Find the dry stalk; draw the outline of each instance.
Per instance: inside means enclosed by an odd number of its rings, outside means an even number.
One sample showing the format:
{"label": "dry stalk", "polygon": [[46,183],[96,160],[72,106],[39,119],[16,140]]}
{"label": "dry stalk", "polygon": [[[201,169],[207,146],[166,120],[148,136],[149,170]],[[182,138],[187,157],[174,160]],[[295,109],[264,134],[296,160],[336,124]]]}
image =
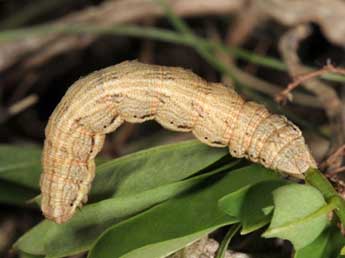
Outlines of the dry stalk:
{"label": "dry stalk", "polygon": [[[76,13],[71,14],[61,18],[49,24],[54,25],[76,25],[89,24],[105,26],[109,26],[117,24],[140,22],[149,18],[157,18],[164,15],[164,10],[157,4],[153,1],[149,0],[109,0],[96,7],[90,7]],[[0,70],[4,70],[11,65],[17,62],[24,56],[30,56],[30,63],[42,63],[48,58],[59,55],[72,49],[89,46],[97,37],[95,36],[64,36],[57,33],[44,37],[30,37],[24,40],[11,42],[0,44]],[[243,1],[239,0],[215,0],[211,1],[205,0],[191,0],[187,1],[181,0],[168,0],[169,5],[174,12],[181,16],[209,15],[224,14],[238,10],[241,6]]]}
{"label": "dry stalk", "polygon": [[286,102],[287,99],[292,98],[289,96],[290,92],[296,88],[309,80],[316,78],[328,73],[333,73],[345,75],[345,69],[343,68],[335,67],[332,63],[328,63],[320,69],[315,71],[307,72],[307,73],[295,76],[293,81],[287,85],[287,87],[282,91],[278,94],[277,94],[275,98],[277,102],[282,103]]}
{"label": "dry stalk", "polygon": [[[302,65],[297,53],[299,42],[308,36],[312,29],[306,25],[301,25],[288,31],[280,40],[280,50],[284,60],[292,77],[295,78],[293,82],[289,84],[287,88],[275,98],[279,101],[286,100],[292,90],[302,84],[303,84],[306,89],[314,94],[319,100],[323,106],[331,126],[332,133],[331,146],[329,152],[332,152],[340,146],[344,144],[345,140],[345,126],[342,122],[342,118],[344,115],[344,111],[343,104],[334,89],[330,86],[315,78],[329,72],[345,74],[343,69],[335,67],[329,63],[323,68],[319,70],[310,72]],[[328,169],[331,170],[337,169],[341,166],[342,158],[340,158],[331,165]]]}

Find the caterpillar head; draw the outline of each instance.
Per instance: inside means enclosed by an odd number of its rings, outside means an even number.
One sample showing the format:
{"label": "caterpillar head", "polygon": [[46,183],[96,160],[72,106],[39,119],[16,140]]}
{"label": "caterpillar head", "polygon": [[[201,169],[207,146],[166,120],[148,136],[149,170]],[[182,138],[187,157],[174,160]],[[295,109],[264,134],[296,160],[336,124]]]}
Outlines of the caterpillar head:
{"label": "caterpillar head", "polygon": [[317,168],[317,164],[311,154],[309,149],[305,143],[303,138],[301,137],[292,142],[290,145],[283,149],[278,158],[273,166],[276,170],[280,171],[292,176],[299,178],[304,178],[304,173],[310,168]]}
{"label": "caterpillar head", "polygon": [[[79,186],[75,184],[65,183],[63,187],[66,194],[62,197],[58,195],[54,196],[42,195],[41,204],[41,208],[43,213],[45,217],[59,224],[67,222],[75,213],[77,208],[82,206],[82,204],[86,202],[88,187],[85,190],[86,193],[80,191],[80,184]],[[57,184],[56,187],[52,186],[55,188],[59,187]]]}
{"label": "caterpillar head", "polygon": [[42,201],[41,208],[43,213],[46,218],[55,222],[58,224],[62,224],[68,221],[74,214],[77,206],[78,206],[77,203],[73,203],[73,204],[61,202],[60,201],[59,205],[51,205],[51,202],[54,202],[54,199],[51,198],[48,202],[48,200],[44,200],[45,198],[46,197],[42,197]]}
{"label": "caterpillar head", "polygon": [[[67,222],[75,213],[78,207],[81,207],[87,200],[87,195],[89,191],[94,174],[95,166],[93,160],[90,160],[87,166],[80,164],[68,164],[70,174],[66,175],[61,175],[57,173],[52,173],[52,170],[46,168],[45,172],[42,174],[40,183],[42,192],[41,209],[45,217],[59,224]],[[62,171],[66,164],[58,162],[60,163],[53,163],[55,169],[58,168]]]}

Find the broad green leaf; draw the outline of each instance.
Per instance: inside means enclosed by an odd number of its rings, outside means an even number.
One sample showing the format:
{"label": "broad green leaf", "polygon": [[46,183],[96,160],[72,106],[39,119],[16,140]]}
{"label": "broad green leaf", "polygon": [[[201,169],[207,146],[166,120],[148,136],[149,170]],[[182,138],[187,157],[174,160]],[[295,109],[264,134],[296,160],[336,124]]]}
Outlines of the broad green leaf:
{"label": "broad green leaf", "polygon": [[[265,200],[261,193],[255,196],[254,197],[251,193],[248,197],[248,193],[250,193],[252,188],[256,186],[255,182],[251,185],[249,184],[244,187],[221,198],[218,203],[220,208],[228,214],[237,218],[243,223],[243,219],[249,219],[248,216],[250,217],[253,211],[257,213],[261,213],[261,207],[265,208],[267,206],[260,206],[259,202]],[[278,174],[267,173],[266,175],[263,175],[262,180],[263,182],[257,184],[264,184],[264,182],[274,180],[274,179],[278,180],[279,177]],[[251,210],[251,206],[255,210]],[[259,203],[253,203],[257,201]],[[259,208],[260,211],[256,210]],[[272,203],[273,205],[273,200]]]}
{"label": "broad green leaf", "polygon": [[20,252],[19,257],[22,258],[43,258],[43,256],[39,256],[25,253],[24,252]]}
{"label": "broad green leaf", "polygon": [[[220,209],[227,213],[229,215],[238,218],[240,221],[240,213],[247,193],[250,187],[250,185],[246,185],[246,186],[223,197],[218,201],[218,205]],[[268,175],[269,177],[272,175]]]}
{"label": "broad green leaf", "polygon": [[0,145],[0,179],[35,189],[39,189],[39,179],[41,171],[41,152],[38,147],[30,146],[21,147],[17,146],[7,145]]}
{"label": "broad green leaf", "polygon": [[91,191],[91,195],[116,196],[141,192],[158,186],[178,181],[192,175],[209,166],[223,157],[227,155],[227,149],[223,148],[209,148],[211,147],[194,140],[181,143],[160,146],[137,152],[105,163],[98,167],[95,179]]}
{"label": "broad green leaf", "polygon": [[240,220],[242,224],[242,229],[241,234],[247,234],[256,230],[260,228],[269,223],[271,218],[271,214],[266,214],[265,209],[273,206],[273,198],[272,191],[288,183],[287,181],[281,180],[272,180],[270,181],[261,182],[252,186],[247,192],[241,209],[240,216]]}
{"label": "broad green leaf", "polygon": [[[97,164],[102,164],[97,167],[96,177],[93,183],[91,194],[99,197],[91,199],[104,199],[105,196],[110,196],[114,193],[119,194],[133,193],[143,191],[148,189],[180,180],[196,173],[227,155],[227,149],[211,148],[197,141],[188,141],[183,143],[160,146],[142,151],[107,162],[103,160],[97,159]],[[41,150],[37,147],[22,147],[6,145],[0,145],[0,179],[8,181],[37,190],[39,189],[39,181],[41,170]],[[18,191],[24,195],[17,198],[24,199],[29,195],[26,192]]]}
{"label": "broad green leaf", "polygon": [[12,183],[3,181],[1,179],[0,184],[0,203],[10,204],[21,205],[25,205],[27,201],[32,199],[33,198],[38,194],[38,190],[34,190],[29,188]]}
{"label": "broad green leaf", "polygon": [[136,249],[120,257],[123,258],[144,258],[163,257],[169,254],[179,250],[189,244],[199,239],[217,229],[221,225],[217,225],[217,227],[212,227],[199,232],[178,238],[168,240],[168,241],[159,242],[154,244],[144,246],[144,247]]}
{"label": "broad green leaf", "polygon": [[[0,145],[0,179],[8,181],[16,184],[21,185],[37,190],[39,189],[39,180],[41,172],[41,149],[37,146],[28,146],[6,145]],[[97,159],[97,164],[101,164],[106,161],[103,159]]]}
{"label": "broad green leaf", "polygon": [[301,249],[296,251],[294,258],[336,258],[340,257],[340,252],[341,248],[345,245],[345,240],[344,236],[340,233],[340,229],[334,225],[329,225],[322,233],[319,237],[310,244],[305,247]]}
{"label": "broad green leaf", "polygon": [[[210,148],[205,145],[194,141],[178,144],[168,145],[150,149],[107,162],[99,167],[94,186],[94,193],[109,192],[120,189],[125,190],[115,198],[107,200],[84,207],[69,223],[59,226],[47,221],[44,221],[27,234],[18,242],[18,246],[29,253],[40,254],[50,254],[55,252],[65,254],[76,253],[88,249],[90,245],[100,233],[110,225],[119,221],[126,217],[143,210],[157,203],[165,200],[175,195],[197,183],[194,179],[174,184],[168,184],[189,176],[210,165],[225,155],[225,150]],[[41,239],[42,232],[50,232],[42,242],[35,239]],[[160,185],[167,185],[167,188],[159,188]],[[153,186],[157,188],[150,191]],[[155,168],[157,164],[159,169]]]}
{"label": "broad green leaf", "polygon": [[[28,253],[46,255],[53,257],[65,256],[81,252],[89,249],[91,245],[96,239],[107,227],[143,210],[172,197],[192,187],[196,186],[215,173],[210,173],[162,186],[139,193],[131,195],[118,197],[104,200],[93,204],[87,205],[78,212],[75,215],[68,223],[59,225],[47,220],[43,221],[20,238],[15,245],[19,249]],[[42,235],[46,236],[42,239]]]}
{"label": "broad green leaf", "polygon": [[270,205],[272,206],[269,206],[262,208],[262,212],[266,215],[268,215],[272,213],[274,209],[274,205]]}
{"label": "broad green leaf", "polygon": [[[89,254],[89,258],[126,257],[138,257],[131,254],[136,250],[141,249],[141,257],[147,257],[151,254],[150,258],[161,257],[183,247],[182,242],[180,246],[174,246],[174,250],[168,248],[164,249],[159,243],[166,245],[167,241],[175,241],[176,239],[202,232],[210,228],[222,226],[226,224],[236,223],[237,219],[227,215],[218,208],[218,200],[228,193],[235,191],[253,183],[261,181],[273,172],[256,165],[252,165],[236,170],[217,180],[213,178],[207,180],[208,187],[192,191],[163,203],[149,210],[119,224],[110,227],[99,239]],[[149,250],[149,253],[144,253],[145,250]]]}
{"label": "broad green leaf", "polygon": [[275,207],[271,223],[268,229],[264,232],[263,236],[267,238],[276,237],[282,238],[291,241],[297,251],[298,250],[308,245],[317,238],[326,226],[328,222],[326,213],[317,212],[326,205],[322,195],[318,190],[310,186],[305,185],[291,184],[292,185],[282,186],[273,192],[274,203]]}

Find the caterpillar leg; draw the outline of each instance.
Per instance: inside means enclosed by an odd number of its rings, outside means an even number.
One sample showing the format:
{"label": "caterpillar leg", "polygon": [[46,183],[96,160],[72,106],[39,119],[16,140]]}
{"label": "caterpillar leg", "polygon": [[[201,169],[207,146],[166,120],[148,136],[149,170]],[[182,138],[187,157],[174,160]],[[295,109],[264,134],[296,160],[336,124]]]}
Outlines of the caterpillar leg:
{"label": "caterpillar leg", "polygon": [[114,116],[113,120],[105,127],[102,133],[105,134],[107,134],[114,131],[123,124],[124,120],[120,115],[115,115],[117,116]]}

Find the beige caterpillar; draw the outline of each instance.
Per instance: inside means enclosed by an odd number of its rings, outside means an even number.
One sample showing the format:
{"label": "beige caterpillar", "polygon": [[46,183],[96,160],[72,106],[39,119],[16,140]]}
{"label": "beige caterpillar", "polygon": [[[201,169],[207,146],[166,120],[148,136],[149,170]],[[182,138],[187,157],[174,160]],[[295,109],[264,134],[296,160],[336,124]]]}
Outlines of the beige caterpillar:
{"label": "beige caterpillar", "polygon": [[217,83],[209,83],[190,71],[178,68],[144,64],[134,61],[127,61],[93,73],[75,82],[63,98],[51,116],[47,125],[43,156],[43,173],[41,179],[42,200],[41,205],[44,215],[57,223],[64,223],[72,217],[76,209],[86,202],[88,192],[95,174],[94,158],[102,147],[106,134],[115,130],[124,122],[138,123],[154,119],[164,127],[173,131],[192,132],[202,142],[215,147],[229,147],[231,155],[235,157],[245,157],[251,161],[260,163],[266,167],[284,172],[291,175],[300,176],[310,167],[317,167],[305,143],[300,130],[283,116],[270,114],[263,105],[244,101],[234,90]]}

